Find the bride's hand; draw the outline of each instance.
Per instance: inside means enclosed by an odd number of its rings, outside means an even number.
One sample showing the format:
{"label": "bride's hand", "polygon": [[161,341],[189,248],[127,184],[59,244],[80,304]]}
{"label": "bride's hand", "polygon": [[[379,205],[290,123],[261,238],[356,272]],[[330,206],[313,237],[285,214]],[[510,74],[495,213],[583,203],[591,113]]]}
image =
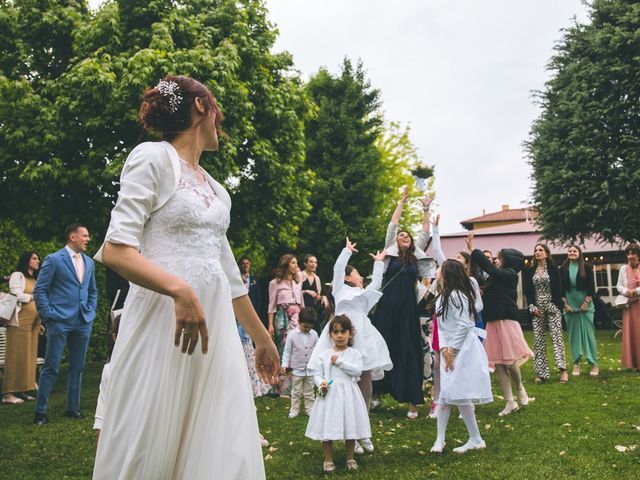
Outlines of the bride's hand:
{"label": "bride's hand", "polygon": [[255,349],[256,372],[262,381],[267,384],[273,385],[278,384],[280,367],[280,359],[275,344],[270,340],[263,343],[257,343]]}
{"label": "bride's hand", "polygon": [[208,350],[208,332],[205,315],[199,300],[195,292],[187,283],[175,298],[176,326],[174,337],[174,346],[179,347],[182,336],[182,344],[181,351],[190,355],[194,352],[199,339],[202,336],[201,350],[204,355]]}

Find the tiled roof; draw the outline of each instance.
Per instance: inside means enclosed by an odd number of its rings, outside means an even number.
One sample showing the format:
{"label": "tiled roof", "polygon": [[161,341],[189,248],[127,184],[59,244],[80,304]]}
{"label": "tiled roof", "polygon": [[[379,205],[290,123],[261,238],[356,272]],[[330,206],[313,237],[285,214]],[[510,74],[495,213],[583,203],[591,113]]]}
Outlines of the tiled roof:
{"label": "tiled roof", "polygon": [[537,213],[532,207],[523,207],[525,208],[511,209],[506,209],[496,212],[490,213],[459,222],[464,226],[478,223],[499,222],[509,221],[510,222],[532,220],[537,217]]}

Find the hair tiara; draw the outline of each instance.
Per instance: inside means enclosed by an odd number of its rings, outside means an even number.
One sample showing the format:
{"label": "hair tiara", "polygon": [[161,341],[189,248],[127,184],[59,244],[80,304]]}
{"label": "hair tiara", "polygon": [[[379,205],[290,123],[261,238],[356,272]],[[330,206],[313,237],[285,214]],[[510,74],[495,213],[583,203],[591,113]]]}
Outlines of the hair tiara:
{"label": "hair tiara", "polygon": [[168,100],[170,109],[170,113],[173,114],[177,111],[183,99],[182,93],[180,91],[179,85],[174,81],[160,80],[156,87],[163,97],[166,97]]}

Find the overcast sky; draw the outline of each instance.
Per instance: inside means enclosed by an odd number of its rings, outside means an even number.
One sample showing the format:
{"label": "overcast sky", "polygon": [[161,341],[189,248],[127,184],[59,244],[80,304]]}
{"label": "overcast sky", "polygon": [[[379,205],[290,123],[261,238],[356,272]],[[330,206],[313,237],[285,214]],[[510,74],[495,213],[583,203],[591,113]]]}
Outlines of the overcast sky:
{"label": "overcast sky", "polygon": [[281,31],[275,49],[292,52],[297,67],[306,78],[323,66],[337,73],[343,58],[362,59],[372,85],[381,90],[387,119],[410,124],[411,138],[424,162],[436,165],[437,210],[442,214],[441,231],[447,233],[462,230],[459,221],[487,212],[499,210],[502,204],[521,207],[531,195],[530,172],[522,146],[537,112],[530,93],[543,87],[548,75],[545,67],[553,52],[553,46],[562,36],[560,30],[573,24],[575,16],[581,23],[587,21],[587,9],[579,0],[367,0],[267,0],[271,20]]}
{"label": "overcast sky", "polygon": [[[503,203],[518,208],[530,198],[532,181],[522,145],[538,112],[531,98],[531,91],[542,89],[548,76],[546,66],[553,52],[553,47],[562,37],[560,30],[578,22],[587,22],[587,8],[579,0],[374,0],[266,0],[271,20],[280,29],[275,51],[287,50],[293,54],[295,64],[306,79],[323,65],[336,74],[344,57],[362,60],[373,87],[380,89],[387,119],[411,125],[411,138],[424,162],[436,165],[437,210],[442,214],[441,231],[447,233],[461,231],[460,220],[500,209]],[[101,4],[101,0],[89,0],[92,7]]]}

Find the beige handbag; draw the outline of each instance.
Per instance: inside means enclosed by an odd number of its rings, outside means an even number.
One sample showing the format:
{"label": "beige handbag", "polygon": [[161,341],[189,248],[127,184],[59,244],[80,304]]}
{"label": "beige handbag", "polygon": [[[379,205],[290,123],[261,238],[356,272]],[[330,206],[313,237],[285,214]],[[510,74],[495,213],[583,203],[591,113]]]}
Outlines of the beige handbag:
{"label": "beige handbag", "polygon": [[16,311],[18,303],[17,297],[15,295],[8,293],[0,292],[0,324],[6,324],[6,326],[11,326],[15,327],[19,326],[18,320],[16,315]]}

